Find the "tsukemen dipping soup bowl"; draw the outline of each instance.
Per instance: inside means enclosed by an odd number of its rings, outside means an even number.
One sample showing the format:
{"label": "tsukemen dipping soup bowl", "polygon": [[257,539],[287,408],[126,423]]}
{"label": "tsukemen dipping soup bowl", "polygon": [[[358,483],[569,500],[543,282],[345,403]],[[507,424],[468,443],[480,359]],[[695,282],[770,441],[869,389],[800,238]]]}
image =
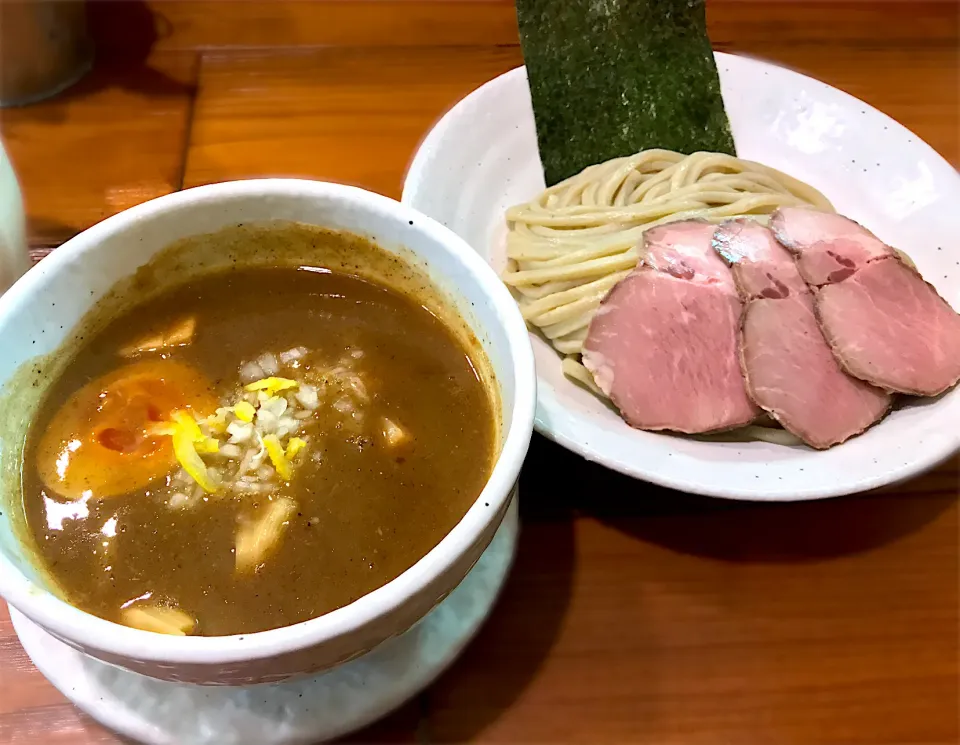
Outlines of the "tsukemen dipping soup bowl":
{"label": "tsukemen dipping soup bowl", "polygon": [[[511,296],[492,269],[459,237],[435,221],[391,199],[349,186],[301,180],[263,179],[202,186],[152,200],[103,221],[62,245],[0,297],[0,564],[0,594],[13,607],[55,637],[96,658],[156,678],[204,684],[235,685],[275,681],[334,667],[409,629],[459,584],[490,542],[510,504],[532,433],[536,385],[532,353],[525,325]],[[399,575],[346,604],[312,618],[266,630],[218,635],[156,633],[80,610],[47,568],[28,525],[23,483],[31,422],[81,343],[79,336],[146,298],[221,269],[307,265],[381,283],[409,297],[474,346],[490,370],[477,373],[491,398],[493,442],[490,469],[480,492],[449,531]],[[383,267],[347,250],[332,251],[308,240],[264,241],[258,230],[281,230],[296,224],[360,237],[383,252]]]}

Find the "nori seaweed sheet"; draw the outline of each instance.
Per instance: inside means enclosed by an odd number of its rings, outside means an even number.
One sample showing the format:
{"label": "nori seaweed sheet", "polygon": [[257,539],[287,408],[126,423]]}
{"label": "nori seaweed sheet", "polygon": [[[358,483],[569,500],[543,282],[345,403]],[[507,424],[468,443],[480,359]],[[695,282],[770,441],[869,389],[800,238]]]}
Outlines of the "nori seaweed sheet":
{"label": "nori seaweed sheet", "polygon": [[516,0],[520,36],[529,80],[541,158],[548,187],[579,172],[587,166],[654,147],[684,152],[711,151],[735,154],[735,146],[721,96],[719,78],[706,28],[705,0]]}

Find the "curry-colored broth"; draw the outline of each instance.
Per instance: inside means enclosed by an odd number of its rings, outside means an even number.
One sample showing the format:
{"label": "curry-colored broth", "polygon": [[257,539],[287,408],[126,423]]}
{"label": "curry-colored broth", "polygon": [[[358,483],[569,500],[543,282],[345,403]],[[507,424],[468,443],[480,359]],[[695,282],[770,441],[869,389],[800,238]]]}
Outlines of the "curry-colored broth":
{"label": "curry-colored broth", "polygon": [[[174,605],[196,619],[191,634],[214,635],[255,632],[303,621],[343,606],[391,580],[420,559],[454,527],[482,490],[493,464],[496,434],[492,401],[465,348],[436,316],[398,292],[346,274],[289,268],[257,268],[219,272],[182,285],[124,313],[83,346],[47,395],[28,437],[24,460],[23,499],[28,525],[46,567],[73,605],[110,620],[121,620],[121,607],[139,596]],[[306,457],[280,493],[297,501],[277,549],[253,572],[237,573],[234,552],[239,519],[265,507],[268,496],[211,497],[174,508],[157,482],[116,497],[67,500],[50,492],[38,472],[38,441],[62,405],[85,384],[121,366],[118,349],[187,315],[197,319],[192,343],[168,351],[169,358],[192,366],[205,375],[218,398],[237,388],[240,364],[265,352],[305,346],[315,358],[337,360],[346,349],[363,350],[358,364],[372,391],[363,411],[369,422],[385,415],[401,424],[413,438],[402,450],[391,449],[371,430],[358,435],[321,418],[312,446],[320,458]]]}

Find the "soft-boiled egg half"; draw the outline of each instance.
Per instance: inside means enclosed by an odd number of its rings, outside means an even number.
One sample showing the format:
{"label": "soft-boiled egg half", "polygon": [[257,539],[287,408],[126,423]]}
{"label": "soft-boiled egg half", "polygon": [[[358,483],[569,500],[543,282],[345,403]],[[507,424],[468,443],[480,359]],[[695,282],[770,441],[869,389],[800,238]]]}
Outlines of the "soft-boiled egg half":
{"label": "soft-boiled egg half", "polygon": [[217,402],[209,383],[199,371],[184,363],[165,358],[126,365],[91,382],[76,392],[55,414],[38,443],[37,460],[39,474],[46,486],[54,493],[68,499],[113,497],[141,488],[172,470],[177,461],[170,437],[157,431],[157,424],[170,420],[176,410],[189,410],[201,418],[215,412]]}

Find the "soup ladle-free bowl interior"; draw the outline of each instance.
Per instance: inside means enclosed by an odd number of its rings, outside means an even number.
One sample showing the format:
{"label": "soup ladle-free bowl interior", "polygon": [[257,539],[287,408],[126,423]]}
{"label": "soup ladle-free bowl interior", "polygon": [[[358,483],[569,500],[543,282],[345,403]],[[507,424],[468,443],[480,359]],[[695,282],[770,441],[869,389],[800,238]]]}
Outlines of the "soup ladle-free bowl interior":
{"label": "soup ladle-free bowl interior", "polygon": [[[532,433],[535,399],[534,360],[523,321],[509,293],[492,270],[465,242],[436,222],[388,198],[348,186],[302,180],[268,179],[209,185],[162,197],[112,217],[67,242],[0,297],[0,449],[0,593],[10,604],[50,634],[92,656],[152,677],[205,684],[236,685],[274,681],[331,667],[358,656],[411,627],[458,584],[488,545],[507,510]],[[122,626],[81,611],[60,599],[26,543],[18,488],[24,438],[58,357],[81,318],[124,283],[136,282],[137,271],[173,243],[240,224],[292,221],[365,236],[427,278],[437,294],[479,342],[492,370],[499,423],[498,455],[485,488],[460,521],[432,550],[397,578],[344,607],[305,622],[261,632],[229,636],[167,636]],[[184,259],[177,268],[185,277],[211,270],[231,260],[227,250]]]}

